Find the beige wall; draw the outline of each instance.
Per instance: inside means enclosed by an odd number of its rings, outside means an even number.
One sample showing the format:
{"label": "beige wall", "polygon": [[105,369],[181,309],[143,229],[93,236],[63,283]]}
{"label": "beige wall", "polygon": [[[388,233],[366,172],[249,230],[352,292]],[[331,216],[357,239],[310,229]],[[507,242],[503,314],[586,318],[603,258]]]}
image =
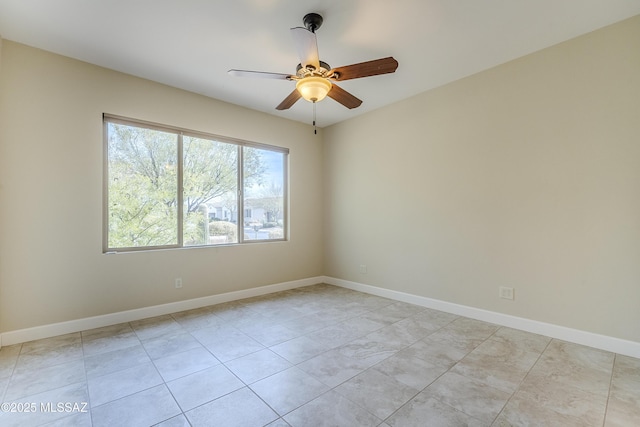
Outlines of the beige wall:
{"label": "beige wall", "polygon": [[[317,276],[322,274],[322,209],[318,194],[322,193],[321,164],[322,160],[321,135],[315,138],[309,126],[249,110],[28,47],[4,40],[0,83],[0,332],[30,327]],[[290,241],[215,248],[175,250],[109,255],[102,255],[102,116],[104,112],[290,148]],[[177,290],[173,287],[175,277],[183,277],[184,288]]]}
{"label": "beige wall", "polygon": [[[20,45],[4,40],[0,57],[0,333],[14,330],[321,275],[343,279],[640,342],[640,48],[640,16],[528,56],[324,130],[315,138],[309,127]],[[102,200],[102,113],[105,112],[290,148],[291,241],[279,243],[110,255],[101,254]],[[515,287],[516,301],[499,300],[498,286]],[[173,286],[174,277],[183,277],[184,287],[177,291]],[[358,273],[360,264],[367,264],[367,274]]]}
{"label": "beige wall", "polygon": [[[640,342],[640,16],[508,63],[360,117],[325,129],[325,274],[329,276],[629,340]],[[515,287],[515,301],[498,299],[498,286]],[[367,274],[359,273],[360,264],[367,264]]]}

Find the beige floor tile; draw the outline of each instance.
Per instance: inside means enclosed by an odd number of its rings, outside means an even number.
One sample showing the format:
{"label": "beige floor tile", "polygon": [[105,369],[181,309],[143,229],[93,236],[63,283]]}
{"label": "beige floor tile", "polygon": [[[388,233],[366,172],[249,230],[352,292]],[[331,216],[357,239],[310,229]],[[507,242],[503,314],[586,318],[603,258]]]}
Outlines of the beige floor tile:
{"label": "beige floor tile", "polygon": [[431,334],[416,344],[417,346],[421,345],[425,354],[430,356],[434,362],[449,367],[456,363],[478,346],[486,340],[471,336],[467,336],[464,332],[452,328],[450,324]]}
{"label": "beige floor tile", "polygon": [[292,367],[255,383],[249,387],[272,408],[279,414],[283,415],[314,399],[321,394],[329,390],[327,386],[296,367]]}
{"label": "beige floor tile", "polygon": [[292,367],[292,364],[268,349],[264,349],[259,351],[228,362],[225,365],[246,384],[251,384],[257,381]]}
{"label": "beige floor tile", "polygon": [[88,330],[81,332],[82,341],[86,343],[97,339],[111,337],[121,335],[129,334],[134,332],[129,323],[121,323],[117,324]]}
{"label": "beige floor tile", "polygon": [[252,338],[233,327],[223,327],[221,328],[210,328],[192,332],[192,335],[196,337],[216,358],[223,362],[229,361],[266,348],[264,346]]}
{"label": "beige floor tile", "polygon": [[183,414],[176,416],[164,421],[154,425],[154,427],[191,427],[191,426],[184,414]]}
{"label": "beige floor tile", "polygon": [[640,407],[640,359],[617,355],[615,361],[612,379],[610,396],[632,403]]}
{"label": "beige floor tile", "polygon": [[219,318],[223,320],[225,324],[229,324],[234,321],[240,320],[245,317],[255,316],[256,312],[252,310],[240,301],[232,301],[229,302],[218,304],[212,307],[212,313]]}
{"label": "beige floor tile", "polygon": [[355,376],[371,366],[366,360],[359,359],[347,356],[343,354],[339,350],[335,349],[321,354],[296,366],[320,381],[330,387],[334,387]]}
{"label": "beige floor tile", "polygon": [[463,317],[459,317],[446,326],[444,329],[462,334],[465,338],[473,340],[479,343],[487,339],[495,333],[499,328],[499,326],[489,323],[473,319]]}
{"label": "beige floor tile", "polygon": [[510,344],[523,350],[541,353],[544,351],[551,341],[551,338],[540,335],[505,327],[500,327],[489,339]]}
{"label": "beige floor tile", "polygon": [[605,423],[605,427],[612,427],[632,425],[640,425],[640,359],[631,358],[626,356],[616,355],[615,360]]}
{"label": "beige floor tile", "polygon": [[367,427],[379,425],[382,421],[364,409],[334,391],[330,391],[317,398],[299,408],[284,416],[285,421],[293,427],[304,427],[308,426],[321,427]]}
{"label": "beige floor tile", "polygon": [[332,346],[321,341],[305,336],[301,336],[274,346],[270,347],[270,350],[279,355],[293,364],[298,364],[314,357],[332,348]]}
{"label": "beige floor tile", "polygon": [[231,393],[218,399],[198,407],[186,413],[186,415],[193,427],[228,426],[228,427],[257,426],[263,426],[270,423],[278,418],[278,415],[249,389],[245,387]]}
{"label": "beige floor tile", "polygon": [[29,403],[86,402],[89,412],[0,413],[0,426],[45,426],[156,425],[167,427],[198,425],[254,425],[276,427],[338,425],[392,427],[434,425],[505,426],[588,426],[621,427],[640,425],[640,360],[546,337],[330,285],[320,284],[237,301],[0,348],[0,395],[5,403]]}
{"label": "beige floor tile", "polygon": [[16,371],[33,370],[61,364],[75,360],[82,359],[84,355],[81,342],[78,341],[71,344],[58,346],[51,348],[43,348],[20,354],[17,361],[16,367]]}
{"label": "beige floor tile", "polygon": [[495,421],[493,426],[498,427],[528,426],[533,427],[539,426],[578,427],[583,427],[590,426],[590,424],[585,424],[585,420],[556,412],[549,408],[537,404],[522,396],[516,395],[507,405]]}
{"label": "beige floor tile", "polygon": [[0,349],[0,378],[9,377],[13,373],[20,351],[22,347],[22,344],[16,344],[18,345],[4,346]]}
{"label": "beige floor tile", "polygon": [[63,418],[44,424],[43,427],[92,427],[92,421],[90,412],[85,413],[79,413],[67,416]]}
{"label": "beige floor tile", "polygon": [[527,378],[529,380],[534,380],[542,384],[560,384],[574,387],[593,394],[606,398],[610,387],[612,374],[612,366],[607,370],[595,365],[586,365],[575,359],[568,357],[564,357],[558,358],[553,355],[549,355],[546,350],[530,371]]}
{"label": "beige floor tile", "polygon": [[185,412],[203,404],[214,400],[220,397],[245,386],[244,384],[223,365],[219,365],[188,375],[167,383],[168,386],[176,401]]}
{"label": "beige floor tile", "polygon": [[419,390],[409,386],[382,372],[374,369],[369,369],[336,387],[334,390],[348,399],[362,407],[380,419],[385,419],[417,394]]}
{"label": "beige floor tile", "polygon": [[425,425],[444,426],[488,427],[490,423],[478,420],[445,404],[426,393],[422,392],[406,404],[390,417],[386,421],[389,426],[394,427],[424,427]]}
{"label": "beige floor tile", "polygon": [[172,332],[178,331],[182,329],[179,323],[176,322],[171,315],[164,315],[156,317],[130,322],[132,328],[141,340],[145,340],[166,334]]}
{"label": "beige floor tile", "polygon": [[527,402],[527,404],[538,408],[544,408],[575,419],[580,419],[583,425],[602,425],[607,403],[607,396],[595,391],[585,390],[585,383],[581,380],[581,387],[576,387],[574,381],[556,381],[544,376],[528,376],[515,394],[514,399],[519,399]]}
{"label": "beige floor tile", "polygon": [[360,361],[366,367],[370,367],[391,356],[397,352],[400,348],[397,342],[388,343],[378,336],[374,332],[363,337],[359,338],[337,348],[336,350],[343,355]]}
{"label": "beige floor tile", "polygon": [[540,356],[540,353],[529,351],[507,341],[498,341],[489,339],[481,344],[453,367],[451,371],[480,381],[492,387],[511,393],[515,391]]}
{"label": "beige floor tile", "polygon": [[436,330],[441,328],[449,324],[460,317],[456,315],[432,309],[426,309],[410,317],[425,325],[429,325],[429,327]]}
{"label": "beige floor tile", "polygon": [[153,361],[158,371],[165,381],[170,381],[220,364],[220,361],[213,356],[209,351],[204,348],[195,348],[180,353],[176,353],[163,357],[158,358]]}
{"label": "beige floor tile", "polygon": [[201,343],[190,334],[183,331],[173,332],[141,342],[151,359],[156,359],[189,350],[203,347]]}
{"label": "beige floor tile", "polygon": [[98,406],[109,402],[138,392],[161,384],[165,381],[161,378],[152,362],[147,362],[137,366],[98,377],[89,378],[87,383],[92,406]]}
{"label": "beige floor tile", "polygon": [[124,348],[89,356],[84,359],[87,377],[90,378],[104,375],[121,370],[127,369],[142,364],[151,360],[141,344],[137,344],[130,347]]}
{"label": "beige floor tile", "polygon": [[185,330],[192,331],[199,329],[212,327],[222,325],[225,321],[214,314],[212,308],[209,306],[206,307],[175,313],[171,315]]}
{"label": "beige floor tile", "polygon": [[446,372],[448,369],[433,364],[421,357],[416,356],[412,347],[399,352],[377,364],[371,368],[386,374],[407,385],[417,390],[422,390]]}
{"label": "beige floor tile", "polygon": [[334,348],[347,343],[384,327],[384,323],[360,317],[354,317],[310,333],[307,336],[314,341],[322,344],[327,348]]}
{"label": "beige floor tile", "polygon": [[140,341],[137,335],[130,328],[130,331],[111,335],[95,336],[89,339],[83,339],[83,351],[85,356],[90,356],[109,352],[134,346],[139,345]]}
{"label": "beige floor tile", "polygon": [[421,306],[402,302],[398,302],[386,300],[391,303],[374,311],[374,312],[387,316],[391,319],[398,321],[417,314],[424,312],[427,308]]}
{"label": "beige floor tile", "polygon": [[284,419],[280,418],[268,424],[264,427],[291,427]]}
{"label": "beige floor tile", "polygon": [[267,348],[301,336],[301,334],[292,330],[281,324],[255,324],[248,327],[244,327],[240,330]]}
{"label": "beige floor tile", "polygon": [[5,393],[4,400],[10,401],[55,389],[80,382],[86,382],[86,376],[84,370],[84,362],[81,358],[72,361],[52,366],[40,368],[36,370],[24,369],[20,371],[17,368],[10,381]]}
{"label": "beige floor tile", "polygon": [[[293,321],[298,318],[305,316],[306,313],[291,307],[286,306],[285,304],[278,303],[265,307],[261,307],[257,312],[265,322],[268,322],[272,324],[279,324],[284,322]],[[251,307],[253,309],[257,308]]]}
{"label": "beige floor tile", "polygon": [[636,397],[632,400],[615,397],[611,397],[608,402],[604,427],[618,427],[635,426],[640,425],[640,397]]}
{"label": "beige floor tile", "polygon": [[181,411],[165,384],[163,384],[117,400],[92,408],[93,427],[134,426],[144,426],[153,425],[179,415]]}
{"label": "beige floor tile", "polygon": [[340,322],[341,321],[346,320],[347,315],[345,313],[341,313],[339,318],[334,318],[318,312],[285,322],[281,323],[282,325],[295,332],[301,335],[310,333]]}
{"label": "beige floor tile", "polygon": [[34,352],[41,352],[45,350],[52,350],[61,347],[65,347],[71,345],[81,343],[81,336],[80,331],[76,333],[67,334],[49,338],[33,341],[23,343],[20,353],[22,355]]}
{"label": "beige floor tile", "polygon": [[425,393],[447,405],[474,418],[490,424],[497,416],[510,398],[511,394],[494,388],[476,380],[455,373],[447,372],[423,391]]}

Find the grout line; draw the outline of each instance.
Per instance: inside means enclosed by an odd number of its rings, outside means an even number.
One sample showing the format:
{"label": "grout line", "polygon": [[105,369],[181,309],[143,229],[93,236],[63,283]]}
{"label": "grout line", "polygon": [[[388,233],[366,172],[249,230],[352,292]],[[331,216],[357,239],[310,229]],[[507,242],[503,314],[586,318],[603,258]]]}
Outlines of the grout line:
{"label": "grout line", "polygon": [[609,383],[609,391],[608,391],[603,420],[603,424],[601,425],[605,426],[606,424],[606,420],[609,413],[608,411],[609,409],[609,403],[611,396],[612,387],[614,374],[615,373],[616,363],[618,355],[614,352],[614,358],[612,366],[610,382]]}
{"label": "grout line", "polygon": [[541,351],[536,360],[531,366],[517,386],[509,398],[505,403],[503,407],[497,415],[493,422],[497,420],[507,407],[513,398],[518,392],[525,381],[538,362],[542,357],[544,353],[550,345],[553,340],[554,339],[550,339],[545,346],[545,348]]}

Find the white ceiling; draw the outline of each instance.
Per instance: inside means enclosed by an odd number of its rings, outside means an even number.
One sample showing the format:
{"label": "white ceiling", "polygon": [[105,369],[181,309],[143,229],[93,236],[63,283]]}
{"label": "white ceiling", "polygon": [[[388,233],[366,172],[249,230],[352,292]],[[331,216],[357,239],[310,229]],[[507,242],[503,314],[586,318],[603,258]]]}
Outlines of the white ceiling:
{"label": "white ceiling", "polygon": [[299,63],[288,28],[302,26],[302,17],[309,12],[319,12],[325,19],[317,33],[320,59],[335,67],[390,56],[399,61],[397,73],[342,82],[340,86],[364,101],[358,109],[350,110],[328,98],[317,105],[318,125],[324,127],[389,104],[635,15],[640,14],[640,0],[270,0],[0,0],[0,36],[4,38],[246,107],[306,123],[312,120],[312,105],[301,99],[289,110],[280,112],[274,109],[294,88],[294,82],[231,77],[226,72],[231,68],[295,74],[295,67]]}

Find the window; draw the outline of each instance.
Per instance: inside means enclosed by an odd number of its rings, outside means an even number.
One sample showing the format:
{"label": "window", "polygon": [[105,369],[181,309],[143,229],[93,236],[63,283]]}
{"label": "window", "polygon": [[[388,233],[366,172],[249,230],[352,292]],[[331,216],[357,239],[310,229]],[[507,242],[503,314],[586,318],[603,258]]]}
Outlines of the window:
{"label": "window", "polygon": [[217,245],[286,239],[287,149],[225,138],[112,116],[104,114],[105,150],[105,162],[104,251],[116,251]]}

